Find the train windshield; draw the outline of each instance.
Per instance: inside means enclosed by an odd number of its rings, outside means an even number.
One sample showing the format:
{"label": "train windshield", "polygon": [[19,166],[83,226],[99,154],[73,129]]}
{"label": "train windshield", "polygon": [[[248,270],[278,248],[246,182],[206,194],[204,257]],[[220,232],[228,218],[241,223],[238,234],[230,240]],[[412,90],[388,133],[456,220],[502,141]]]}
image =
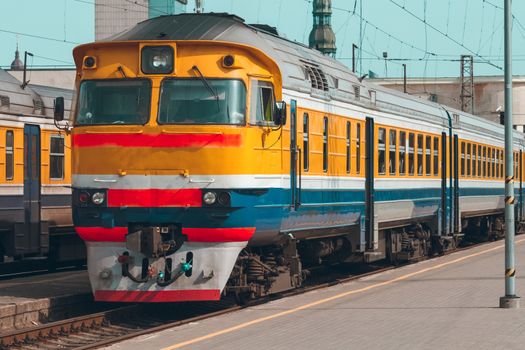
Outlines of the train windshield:
{"label": "train windshield", "polygon": [[120,79],[116,80],[93,80],[83,81],[80,86],[78,100],[78,105],[75,125],[103,125],[116,124],[139,125],[145,124],[149,119],[150,112],[151,84],[150,80],[142,79],[135,79],[125,80]]}
{"label": "train windshield", "polygon": [[213,79],[208,79],[209,87],[205,82],[200,79],[167,79],[162,83],[158,119],[159,124],[229,124],[240,125],[245,123],[246,115],[246,89],[244,83],[239,80]]}

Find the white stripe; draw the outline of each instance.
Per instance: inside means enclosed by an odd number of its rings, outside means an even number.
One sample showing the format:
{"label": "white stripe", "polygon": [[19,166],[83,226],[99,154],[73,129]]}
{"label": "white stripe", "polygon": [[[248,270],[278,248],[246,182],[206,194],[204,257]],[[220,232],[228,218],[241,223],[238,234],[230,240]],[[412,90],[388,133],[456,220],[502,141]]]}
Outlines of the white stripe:
{"label": "white stripe", "polygon": [[41,192],[42,195],[71,195],[72,190],[70,185],[42,185]]}
{"label": "white stripe", "polygon": [[0,185],[0,195],[4,196],[13,195],[23,195],[23,185]]}

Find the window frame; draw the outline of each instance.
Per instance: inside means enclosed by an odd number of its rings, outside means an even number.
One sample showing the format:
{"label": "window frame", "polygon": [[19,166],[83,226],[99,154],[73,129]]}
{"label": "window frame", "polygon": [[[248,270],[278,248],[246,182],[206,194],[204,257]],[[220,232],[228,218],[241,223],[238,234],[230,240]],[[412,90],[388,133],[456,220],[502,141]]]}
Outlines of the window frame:
{"label": "window frame", "polygon": [[389,129],[388,132],[388,146],[389,144],[388,153],[389,157],[388,159],[389,171],[389,175],[394,175],[394,177],[397,173],[397,141],[398,143],[397,136],[397,130],[395,129]]}
{"label": "window frame", "polygon": [[[6,130],[5,138],[6,142],[5,155],[6,158],[5,163],[5,175],[6,181],[13,181],[15,176],[14,162],[15,138],[14,140],[15,135],[14,130],[9,129],[11,130]],[[8,135],[11,135],[11,146],[8,145]],[[8,175],[8,166],[10,162],[10,167],[11,173],[9,177]],[[11,155],[10,159],[11,159],[9,163],[8,162],[8,155]]]}
{"label": "window frame", "polygon": [[309,115],[306,111],[303,114],[303,168],[304,172],[308,172],[309,170],[309,121]]}
{"label": "window frame", "polygon": [[[50,136],[49,153],[49,179],[55,181],[64,180],[65,178],[66,167],[65,160],[65,151],[66,147],[65,142],[66,141],[64,136],[60,134],[51,134]],[[53,177],[52,174],[52,168],[53,170],[52,161],[53,157],[61,157],[62,165],[61,170],[62,168],[62,177]],[[59,139],[63,140],[62,145],[62,153],[52,153],[51,148],[52,150],[52,140],[55,139]]]}
{"label": "window frame", "polygon": [[328,117],[324,115],[323,120],[323,172],[328,172],[328,151],[329,125]]}

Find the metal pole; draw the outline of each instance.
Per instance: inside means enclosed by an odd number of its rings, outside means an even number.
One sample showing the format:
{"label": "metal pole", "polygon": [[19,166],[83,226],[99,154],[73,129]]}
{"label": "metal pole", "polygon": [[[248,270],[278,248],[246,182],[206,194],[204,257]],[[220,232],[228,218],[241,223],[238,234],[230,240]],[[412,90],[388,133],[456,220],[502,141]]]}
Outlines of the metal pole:
{"label": "metal pole", "polygon": [[504,15],[505,71],[505,172],[505,296],[500,298],[500,308],[519,308],[519,297],[516,296],[515,289],[515,253],[514,249],[515,245],[514,239],[515,233],[514,202],[514,179],[513,144],[513,124],[512,101],[512,47],[511,43],[512,35],[512,0],[505,0],[504,7]]}
{"label": "metal pole", "polygon": [[404,93],[407,93],[407,81],[406,68],[406,64],[402,64],[403,68],[404,76],[404,82],[403,80],[404,86]]}
{"label": "metal pole", "polygon": [[29,52],[25,51],[24,54],[24,60],[23,77],[23,81],[21,87],[23,90],[28,85],[28,81],[26,81],[27,62],[27,56],[29,56],[33,57],[33,54]]}
{"label": "metal pole", "polygon": [[352,72],[355,73],[356,71],[356,66],[355,57],[356,59],[355,53],[355,49],[359,47],[353,43],[352,46]]}
{"label": "metal pole", "polygon": [[359,62],[360,66],[359,73],[362,74],[362,55],[363,37],[363,22],[362,11],[363,9],[362,4],[362,0],[360,0],[360,35],[359,54]]}

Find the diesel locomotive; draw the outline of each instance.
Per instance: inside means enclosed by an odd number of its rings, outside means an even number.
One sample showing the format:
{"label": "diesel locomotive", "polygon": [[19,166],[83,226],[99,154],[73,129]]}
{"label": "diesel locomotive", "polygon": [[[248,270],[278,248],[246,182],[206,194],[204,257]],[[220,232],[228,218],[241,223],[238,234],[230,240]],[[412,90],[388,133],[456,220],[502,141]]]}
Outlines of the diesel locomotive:
{"label": "diesel locomotive", "polygon": [[[256,297],[301,286],[311,267],[345,261],[409,261],[454,249],[465,235],[488,239],[503,234],[504,184],[503,128],[497,124],[439,104],[389,90],[357,77],[343,64],[301,44],[287,40],[267,26],[249,25],[236,16],[225,14],[185,14],[152,18],[106,40],[79,46],[73,50],[78,75],[72,139],[73,220],[77,232],[86,242],[88,253],[88,273],[96,301],[151,302],[214,300],[229,292],[241,297]],[[523,216],[523,136],[516,132],[514,140],[517,181],[515,200],[518,223]]]}

